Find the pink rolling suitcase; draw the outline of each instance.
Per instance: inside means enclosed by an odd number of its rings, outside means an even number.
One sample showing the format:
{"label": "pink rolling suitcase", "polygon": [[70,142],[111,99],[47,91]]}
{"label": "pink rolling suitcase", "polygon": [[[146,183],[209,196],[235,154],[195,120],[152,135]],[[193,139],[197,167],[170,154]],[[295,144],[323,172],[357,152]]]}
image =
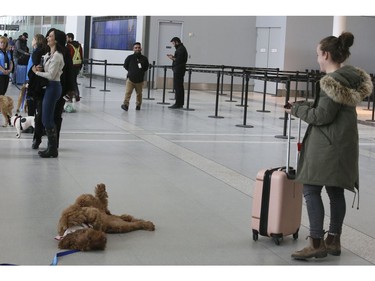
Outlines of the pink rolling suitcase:
{"label": "pink rolling suitcase", "polygon": [[[256,182],[253,196],[252,213],[252,218],[251,222],[253,234],[253,240],[258,241],[258,235],[271,237],[277,246],[284,236],[293,235],[294,240],[298,238],[298,234],[301,222],[302,204],[302,184],[298,183],[294,181],[296,170],[289,166],[290,158],[290,142],[291,120],[289,115],[288,145],[287,154],[287,163],[286,167],[281,167],[270,169],[264,169],[259,171],[256,178]],[[300,135],[301,122],[299,119],[299,130],[298,135]],[[298,137],[298,151],[300,147],[299,142],[300,137]]]}

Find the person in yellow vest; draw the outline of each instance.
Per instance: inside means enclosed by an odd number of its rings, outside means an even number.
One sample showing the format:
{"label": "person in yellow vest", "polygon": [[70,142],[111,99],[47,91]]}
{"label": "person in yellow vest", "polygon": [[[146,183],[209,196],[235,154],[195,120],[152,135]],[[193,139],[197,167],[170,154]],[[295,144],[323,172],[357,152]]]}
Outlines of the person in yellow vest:
{"label": "person in yellow vest", "polygon": [[81,69],[82,69],[83,63],[83,53],[82,46],[79,42],[74,40],[74,34],[72,33],[67,33],[66,36],[67,42],[67,46],[70,52],[71,58],[72,56],[73,66],[73,75],[76,101],[80,101],[80,95],[78,85],[77,78]]}

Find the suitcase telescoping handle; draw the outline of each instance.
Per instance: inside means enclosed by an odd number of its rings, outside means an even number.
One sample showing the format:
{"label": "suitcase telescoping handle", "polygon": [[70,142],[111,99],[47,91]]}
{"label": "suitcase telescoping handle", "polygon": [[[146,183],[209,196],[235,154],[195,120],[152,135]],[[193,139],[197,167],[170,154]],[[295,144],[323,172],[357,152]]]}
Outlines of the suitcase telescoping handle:
{"label": "suitcase telescoping handle", "polygon": [[[291,137],[291,133],[292,115],[290,114],[288,114],[288,121],[287,140],[287,147],[286,168],[286,172],[289,176],[290,168],[290,153]],[[301,147],[300,139],[301,137],[301,120],[302,119],[298,118],[298,137],[297,144],[296,163],[296,168],[298,163],[299,154]]]}

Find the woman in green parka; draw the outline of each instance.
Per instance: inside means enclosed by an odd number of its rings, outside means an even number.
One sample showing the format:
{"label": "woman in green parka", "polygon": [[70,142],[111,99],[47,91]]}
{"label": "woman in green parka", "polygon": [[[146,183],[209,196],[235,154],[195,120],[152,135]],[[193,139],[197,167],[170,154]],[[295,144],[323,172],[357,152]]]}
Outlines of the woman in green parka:
{"label": "woman in green parka", "polygon": [[[353,45],[354,37],[351,32],[344,32],[339,37],[331,36],[322,39],[317,47],[317,58],[321,71],[327,74],[320,79],[319,87],[314,102],[303,101],[294,103],[287,112],[299,118],[309,124],[304,137],[298,166],[296,180],[303,183],[303,192],[307,208],[310,226],[309,245],[303,249],[292,254],[294,259],[323,258],[330,254],[337,256],[341,254],[340,236],[346,211],[346,206],[344,194],[345,189],[355,192],[359,188],[358,147],[358,135],[356,107],[363,99],[371,94],[373,85],[370,76],[364,71],[349,65],[343,66],[342,64],[350,55],[349,48]],[[324,208],[321,196],[322,187],[325,187],[330,200],[330,223],[327,237],[324,241]]]}

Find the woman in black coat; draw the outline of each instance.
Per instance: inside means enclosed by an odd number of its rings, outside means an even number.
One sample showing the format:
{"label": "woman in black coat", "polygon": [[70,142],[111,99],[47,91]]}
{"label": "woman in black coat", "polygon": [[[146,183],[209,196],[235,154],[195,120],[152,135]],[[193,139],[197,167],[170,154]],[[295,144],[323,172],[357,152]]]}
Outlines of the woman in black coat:
{"label": "woman in black coat", "polygon": [[[41,109],[45,88],[48,82],[47,79],[36,75],[30,68],[28,75],[29,79],[28,86],[28,95],[29,99],[28,104],[28,115],[35,115],[35,124],[33,140],[32,149],[38,149],[40,144],[44,129],[42,122],[41,115]],[[47,50],[46,38],[41,34],[36,34],[33,38],[32,45],[34,49],[31,57],[32,61],[32,66],[37,65],[42,65],[43,63],[42,59],[44,54],[46,54]]]}

